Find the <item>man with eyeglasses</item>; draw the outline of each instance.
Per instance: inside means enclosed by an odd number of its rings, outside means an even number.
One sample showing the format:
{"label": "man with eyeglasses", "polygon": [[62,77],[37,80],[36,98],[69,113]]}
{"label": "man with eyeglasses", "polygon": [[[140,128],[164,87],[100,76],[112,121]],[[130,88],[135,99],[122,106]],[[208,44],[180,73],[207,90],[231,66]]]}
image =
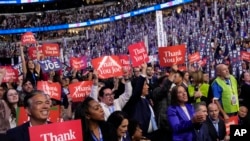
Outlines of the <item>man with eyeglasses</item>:
{"label": "man with eyeglasses", "polygon": [[125,88],[124,93],[120,95],[117,99],[114,98],[114,94],[111,88],[105,86],[100,89],[98,93],[98,83],[99,83],[98,79],[98,75],[96,71],[94,73],[95,77],[93,81],[93,84],[90,96],[96,100],[99,101],[104,111],[105,115],[105,119],[106,121],[109,116],[109,115],[115,111],[122,110],[122,109],[128,101],[130,98],[132,94],[132,86],[130,81],[129,78],[128,72],[125,72],[123,77],[122,80],[123,84],[124,82]]}

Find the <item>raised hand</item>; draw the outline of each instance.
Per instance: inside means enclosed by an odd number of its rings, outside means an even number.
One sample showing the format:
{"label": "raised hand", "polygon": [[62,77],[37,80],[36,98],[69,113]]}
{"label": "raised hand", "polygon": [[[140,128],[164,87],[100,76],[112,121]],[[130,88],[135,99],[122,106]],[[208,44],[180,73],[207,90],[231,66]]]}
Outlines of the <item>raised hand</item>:
{"label": "raised hand", "polygon": [[201,123],[205,121],[206,120],[206,116],[203,112],[199,111],[201,112],[196,112],[193,117],[192,120],[193,123]]}
{"label": "raised hand", "polygon": [[7,69],[4,68],[0,69],[0,79],[1,79],[5,76],[6,72],[6,70]]}
{"label": "raised hand", "polygon": [[98,74],[97,70],[94,70],[93,73],[93,77],[94,75],[93,79],[93,83],[94,85],[98,85],[99,81],[98,80]]}
{"label": "raised hand", "polygon": [[172,69],[175,73],[178,69],[178,67],[175,63],[172,67]]}

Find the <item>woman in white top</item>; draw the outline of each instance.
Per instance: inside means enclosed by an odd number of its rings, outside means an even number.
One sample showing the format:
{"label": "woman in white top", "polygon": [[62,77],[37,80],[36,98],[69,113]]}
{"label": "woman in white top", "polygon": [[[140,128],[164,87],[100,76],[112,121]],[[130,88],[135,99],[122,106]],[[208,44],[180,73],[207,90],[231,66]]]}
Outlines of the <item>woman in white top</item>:
{"label": "woman in white top", "polygon": [[11,113],[10,112],[9,118],[10,128],[12,128],[16,127],[16,110],[18,106],[19,99],[19,95],[17,91],[14,89],[8,89],[6,93],[4,94],[3,98],[7,104],[9,109],[10,109]]}

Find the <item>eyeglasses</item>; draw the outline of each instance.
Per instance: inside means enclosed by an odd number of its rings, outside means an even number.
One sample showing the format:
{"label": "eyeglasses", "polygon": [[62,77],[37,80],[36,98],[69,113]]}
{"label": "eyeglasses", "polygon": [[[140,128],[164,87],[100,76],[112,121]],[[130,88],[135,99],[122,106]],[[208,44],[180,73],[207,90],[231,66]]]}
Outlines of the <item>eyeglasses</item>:
{"label": "eyeglasses", "polygon": [[106,97],[113,97],[115,95],[112,93],[108,93],[103,95]]}

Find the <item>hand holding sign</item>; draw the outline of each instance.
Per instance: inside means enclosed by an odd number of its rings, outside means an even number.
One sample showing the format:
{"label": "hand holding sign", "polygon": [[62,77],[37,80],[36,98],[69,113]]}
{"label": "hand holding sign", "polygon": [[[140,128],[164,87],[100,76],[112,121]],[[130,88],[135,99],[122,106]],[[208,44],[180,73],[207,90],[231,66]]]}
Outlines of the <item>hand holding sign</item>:
{"label": "hand holding sign", "polygon": [[197,52],[191,55],[189,55],[188,60],[189,58],[189,63],[194,63],[199,61],[200,59],[200,54],[201,53]]}
{"label": "hand holding sign", "polygon": [[55,44],[46,43],[42,45],[42,49],[43,51],[46,56],[59,57],[60,55],[59,45],[54,43]]}
{"label": "hand holding sign", "polygon": [[124,69],[128,70],[129,72],[131,69],[130,59],[129,55],[119,55],[119,58],[122,65]]}
{"label": "hand holding sign", "polygon": [[145,44],[143,43],[145,42],[139,42],[134,44],[133,44],[128,47],[130,56],[131,56],[132,64],[133,67],[140,66],[142,63],[150,61],[149,60],[149,59]]}
{"label": "hand holding sign", "polygon": [[130,75],[128,71],[124,69],[123,72],[124,72],[122,82],[124,85],[128,79],[129,80]]}
{"label": "hand holding sign", "polygon": [[70,94],[73,102],[81,102],[86,99],[89,95],[91,91],[91,86],[92,88],[93,82],[91,81],[81,81],[83,82],[78,82],[70,84],[69,87]]}
{"label": "hand holding sign", "polygon": [[4,68],[0,68],[0,77],[4,77],[6,73],[6,69]]}
{"label": "hand holding sign", "polygon": [[178,65],[176,64],[175,63],[172,67],[172,71],[177,72],[178,70]]}
{"label": "hand holding sign", "polygon": [[92,60],[92,63],[95,70],[98,71],[98,77],[104,79],[118,76],[122,76],[123,75],[122,66],[118,56],[103,56],[105,57],[96,58]]}
{"label": "hand holding sign", "polygon": [[32,32],[27,32],[23,34],[21,38],[21,43],[22,45],[29,44],[35,44],[36,42],[36,40]]}
{"label": "hand holding sign", "polygon": [[0,85],[6,73],[6,69],[4,68],[0,68]]}
{"label": "hand holding sign", "polygon": [[87,66],[87,60],[86,56],[81,56],[83,57],[74,58],[76,57],[71,57],[70,59],[70,63],[71,67],[77,70],[85,69]]}
{"label": "hand holding sign", "polygon": [[58,59],[52,58],[54,59],[39,61],[39,63],[43,71],[44,72],[48,72],[61,70],[62,66],[62,65],[59,59]]}
{"label": "hand holding sign", "polygon": [[53,99],[55,99],[60,101],[61,99],[61,85],[58,83],[53,83],[46,81],[38,81],[37,84],[37,89],[40,90],[44,91],[47,94]]}
{"label": "hand holding sign", "polygon": [[98,85],[98,81],[99,83],[98,78],[98,72],[95,70],[94,69],[93,75],[94,79],[93,77],[93,83],[94,85]]}
{"label": "hand holding sign", "polygon": [[0,76],[0,78],[3,77],[2,80],[2,82],[8,82],[12,81],[17,82],[18,78],[18,71],[14,69],[10,66],[1,66],[0,69],[3,69],[1,70],[2,72],[0,74],[2,74],[2,76]]}
{"label": "hand holding sign", "polygon": [[29,47],[28,49],[28,53],[29,57],[33,60],[38,59],[42,59],[41,56],[43,56],[43,51],[41,47]]}
{"label": "hand holding sign", "polygon": [[175,45],[177,46],[165,47],[158,48],[159,56],[159,60],[160,66],[172,66],[173,64],[177,64],[179,65],[184,64],[185,60],[185,58],[186,50],[185,45]]}

